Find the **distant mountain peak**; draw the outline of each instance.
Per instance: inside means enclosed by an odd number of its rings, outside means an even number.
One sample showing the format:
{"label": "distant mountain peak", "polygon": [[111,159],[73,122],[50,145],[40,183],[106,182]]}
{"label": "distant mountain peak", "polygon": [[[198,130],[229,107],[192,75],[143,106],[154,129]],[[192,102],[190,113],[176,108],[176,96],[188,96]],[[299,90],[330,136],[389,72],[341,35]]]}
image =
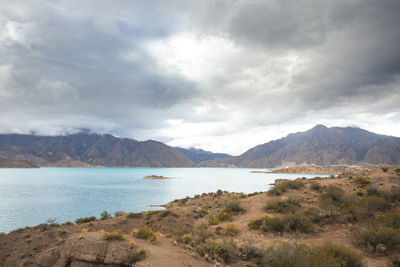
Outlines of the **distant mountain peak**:
{"label": "distant mountain peak", "polygon": [[324,125],[320,124],[318,124],[311,129],[312,130],[323,130],[330,129]]}
{"label": "distant mountain peak", "polygon": [[280,166],[284,162],[295,162],[295,164],[299,164],[303,163],[321,165],[372,164],[400,164],[400,138],[376,134],[356,127],[333,127],[329,128],[323,125],[319,124],[307,131],[294,133],[290,134],[286,137],[263,144],[250,149],[244,153],[238,156],[210,161],[203,163],[202,166],[213,167],[223,166],[250,167],[263,168]]}

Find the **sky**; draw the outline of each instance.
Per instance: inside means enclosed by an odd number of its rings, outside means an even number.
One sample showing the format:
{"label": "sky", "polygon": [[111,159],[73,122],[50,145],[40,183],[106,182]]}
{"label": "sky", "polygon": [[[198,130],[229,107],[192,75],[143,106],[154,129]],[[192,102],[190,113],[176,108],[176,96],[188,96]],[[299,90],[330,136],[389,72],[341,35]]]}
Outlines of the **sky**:
{"label": "sky", "polygon": [[317,124],[360,127],[381,134],[400,136],[400,0],[350,0],[344,1],[302,0],[206,0],[198,1],[176,0],[78,0],[1,0],[0,5],[0,133],[31,133],[45,135],[71,134],[85,130],[141,140],[158,140],[172,146],[193,147],[238,155],[256,145],[280,138],[290,133],[307,130]]}

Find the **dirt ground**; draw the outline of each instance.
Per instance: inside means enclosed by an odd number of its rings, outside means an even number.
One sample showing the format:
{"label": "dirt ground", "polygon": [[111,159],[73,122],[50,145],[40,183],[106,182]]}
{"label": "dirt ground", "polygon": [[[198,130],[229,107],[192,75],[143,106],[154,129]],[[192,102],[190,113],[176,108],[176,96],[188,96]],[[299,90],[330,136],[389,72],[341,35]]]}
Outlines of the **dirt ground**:
{"label": "dirt ground", "polygon": [[[193,245],[180,243],[175,240],[174,233],[178,230],[190,236],[199,225],[207,225],[209,232],[216,232],[230,223],[240,227],[239,233],[233,237],[216,234],[219,239],[232,241],[239,247],[247,242],[264,249],[284,241],[305,243],[311,245],[317,245],[330,242],[347,246],[363,255],[365,266],[389,266],[389,259],[400,256],[399,248],[393,249],[381,254],[369,253],[355,246],[352,237],[352,231],[358,226],[344,220],[335,220],[328,223],[316,223],[312,232],[304,233],[293,232],[287,233],[276,233],[249,229],[248,224],[251,220],[266,215],[280,217],[281,213],[264,211],[264,206],[269,200],[292,196],[302,199],[301,210],[311,206],[319,207],[320,195],[311,188],[311,180],[302,179],[305,185],[300,190],[290,189],[278,196],[272,196],[265,192],[250,194],[221,192],[207,193],[190,198],[173,201],[167,204],[165,210],[139,213],[124,213],[117,217],[80,224],[71,223],[50,225],[46,224],[15,230],[7,234],[0,234],[0,267],[23,266],[127,266],[126,258],[134,241],[136,249],[145,249],[147,255],[144,259],[137,262],[135,266],[257,266],[257,262],[253,260],[245,260],[239,257],[228,264],[199,254]],[[338,177],[318,179],[321,186],[337,185],[350,195],[363,190],[355,182],[356,176],[368,176],[372,182],[368,185],[381,190],[390,190],[394,187],[400,187],[400,175],[391,167],[386,171],[378,167],[363,167],[342,169]],[[245,212],[234,214],[232,220],[219,222],[215,225],[209,225],[210,217],[215,216],[225,208],[227,202],[233,199],[239,201]],[[150,242],[139,238],[131,232],[140,226],[145,226],[159,233],[157,242]],[[122,240],[101,240],[105,232],[112,232],[116,230],[124,234]],[[395,202],[392,208],[399,211],[399,203]]]}

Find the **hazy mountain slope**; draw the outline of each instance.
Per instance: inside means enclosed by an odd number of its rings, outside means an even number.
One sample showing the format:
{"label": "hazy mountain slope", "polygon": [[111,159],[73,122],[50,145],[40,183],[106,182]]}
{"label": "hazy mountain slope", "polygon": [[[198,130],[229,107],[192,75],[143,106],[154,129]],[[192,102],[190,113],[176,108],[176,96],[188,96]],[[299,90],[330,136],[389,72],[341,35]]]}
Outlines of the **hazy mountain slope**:
{"label": "hazy mountain slope", "polygon": [[389,137],[372,133],[362,129],[349,127],[344,128],[336,127],[328,128],[322,125],[318,125],[313,128],[305,132],[301,132],[290,134],[286,137],[257,146],[251,149],[239,156],[235,157],[204,162],[201,163],[202,166],[223,166],[234,165],[240,167],[255,167],[259,168],[270,167],[274,167],[286,162],[292,162],[298,164],[304,163],[321,165],[344,164],[354,164],[364,162],[375,164],[387,163],[388,164],[400,164],[400,138],[393,137]]}
{"label": "hazy mountain slope", "polygon": [[154,141],[148,141],[140,142],[134,139],[118,138],[111,135],[83,134],[78,134],[63,136],[44,136],[22,135],[13,134],[7,135],[4,134],[0,136],[0,156],[9,159],[17,159],[28,160],[40,165],[48,165],[57,166],[57,162],[61,166],[66,166],[70,162],[74,162],[75,165],[80,162],[93,165],[112,166],[134,166],[157,167],[193,167],[197,165],[181,153],[170,147],[162,143]]}
{"label": "hazy mountain slope", "polygon": [[39,167],[31,162],[24,160],[12,160],[0,158],[0,168],[37,168]]}
{"label": "hazy mountain slope", "polygon": [[178,147],[175,147],[175,149],[183,154],[196,163],[199,163],[203,161],[212,160],[219,158],[226,158],[231,157],[231,155],[222,153],[215,153],[201,149],[191,148],[187,149]]}

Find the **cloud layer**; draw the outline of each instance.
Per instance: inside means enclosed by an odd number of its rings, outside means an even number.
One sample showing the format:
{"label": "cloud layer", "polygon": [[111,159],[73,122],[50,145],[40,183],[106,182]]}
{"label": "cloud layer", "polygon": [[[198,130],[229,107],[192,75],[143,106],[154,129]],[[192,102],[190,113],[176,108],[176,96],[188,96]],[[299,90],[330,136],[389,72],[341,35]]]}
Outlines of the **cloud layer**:
{"label": "cloud layer", "polygon": [[374,1],[370,0],[340,1],[248,0],[238,1],[220,0],[190,1],[179,0],[159,1],[95,1],[18,1],[4,0],[0,5],[0,132],[55,134],[71,133],[86,129],[101,133],[105,132],[138,139],[154,139],[181,146],[195,146],[215,151],[238,154],[253,146],[295,131],[305,130],[318,123],[334,126],[356,125],[379,133],[400,136],[400,50],[397,46],[400,42],[400,2],[395,0]]}

